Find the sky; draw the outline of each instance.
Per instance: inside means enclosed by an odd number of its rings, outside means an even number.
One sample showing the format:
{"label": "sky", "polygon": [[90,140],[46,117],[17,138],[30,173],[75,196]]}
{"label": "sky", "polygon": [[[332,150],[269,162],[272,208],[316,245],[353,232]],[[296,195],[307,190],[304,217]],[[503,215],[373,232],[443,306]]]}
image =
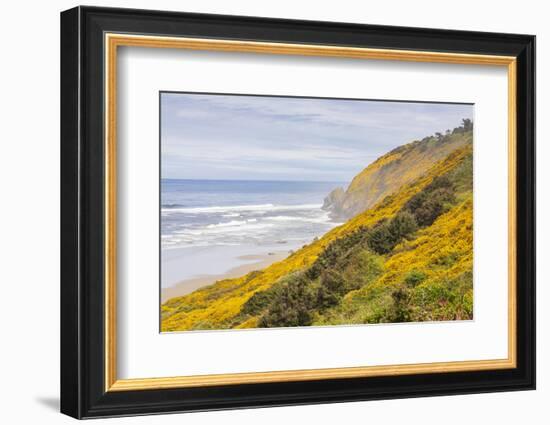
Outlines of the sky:
{"label": "sky", "polygon": [[348,182],[371,162],[396,147],[460,125],[463,117],[473,119],[473,105],[305,98],[178,93],[161,93],[161,178],[240,180],[278,180]]}

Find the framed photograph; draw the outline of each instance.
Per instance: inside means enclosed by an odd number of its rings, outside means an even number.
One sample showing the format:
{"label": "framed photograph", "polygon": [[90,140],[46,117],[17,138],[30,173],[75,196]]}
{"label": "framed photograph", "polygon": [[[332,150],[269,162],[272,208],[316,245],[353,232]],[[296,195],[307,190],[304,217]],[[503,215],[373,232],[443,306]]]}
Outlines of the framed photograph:
{"label": "framed photograph", "polygon": [[535,36],[119,9],[79,7],[61,13],[61,190],[62,194],[61,369],[61,412],[80,418],[535,389],[535,112]]}

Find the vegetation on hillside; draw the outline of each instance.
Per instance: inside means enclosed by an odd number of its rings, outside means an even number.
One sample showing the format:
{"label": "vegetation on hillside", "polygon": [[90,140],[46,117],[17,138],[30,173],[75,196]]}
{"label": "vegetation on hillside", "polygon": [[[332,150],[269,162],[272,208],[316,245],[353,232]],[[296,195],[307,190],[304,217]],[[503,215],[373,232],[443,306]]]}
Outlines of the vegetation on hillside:
{"label": "vegetation on hillside", "polygon": [[464,119],[462,125],[444,133],[438,133],[396,148],[376,160],[356,176],[345,191],[341,188],[337,188],[326,197],[323,208],[329,211],[334,218],[341,219],[348,219],[373,206],[387,196],[398,190],[404,185],[410,183],[423,174],[432,166],[455,150],[468,144],[472,144],[472,134],[473,124],[471,120]]}
{"label": "vegetation on hillside", "polygon": [[418,159],[418,143],[427,146],[431,143],[452,144],[455,148],[416,177],[373,205],[287,258],[260,271],[254,271],[240,278],[223,280],[185,296],[172,299],[162,305],[162,331],[181,330],[321,325],[471,319],[473,314],[472,250],[472,130],[470,120],[465,120],[462,126],[445,134],[401,147],[385,156],[400,154],[403,162],[410,163],[408,154]]}

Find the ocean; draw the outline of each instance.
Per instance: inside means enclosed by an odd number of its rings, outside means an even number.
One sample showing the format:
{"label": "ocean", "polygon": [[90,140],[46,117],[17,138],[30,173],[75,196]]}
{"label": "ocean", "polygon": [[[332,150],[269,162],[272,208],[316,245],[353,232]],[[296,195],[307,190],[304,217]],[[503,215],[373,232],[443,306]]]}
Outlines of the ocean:
{"label": "ocean", "polygon": [[244,262],[247,255],[264,254],[274,251],[292,251],[322,235],[336,225],[321,208],[324,198],[335,188],[346,184],[341,182],[252,181],[202,180],[161,179],[161,250],[162,260],[161,281],[164,288],[185,279],[207,274],[221,273]]}

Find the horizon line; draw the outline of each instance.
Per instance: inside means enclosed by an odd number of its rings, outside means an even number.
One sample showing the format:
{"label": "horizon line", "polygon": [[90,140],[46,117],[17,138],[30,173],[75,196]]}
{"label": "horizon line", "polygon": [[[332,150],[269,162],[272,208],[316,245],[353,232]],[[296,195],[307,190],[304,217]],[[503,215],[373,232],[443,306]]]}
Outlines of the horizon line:
{"label": "horizon line", "polygon": [[216,181],[220,182],[222,181],[245,182],[288,182],[292,183],[293,182],[300,183],[304,182],[319,183],[347,183],[347,181],[333,180],[335,181],[329,180],[280,180],[258,179],[214,179],[196,178],[198,179],[190,178],[183,178],[165,177],[161,177],[160,180],[173,180],[196,181],[212,181],[212,182]]}

